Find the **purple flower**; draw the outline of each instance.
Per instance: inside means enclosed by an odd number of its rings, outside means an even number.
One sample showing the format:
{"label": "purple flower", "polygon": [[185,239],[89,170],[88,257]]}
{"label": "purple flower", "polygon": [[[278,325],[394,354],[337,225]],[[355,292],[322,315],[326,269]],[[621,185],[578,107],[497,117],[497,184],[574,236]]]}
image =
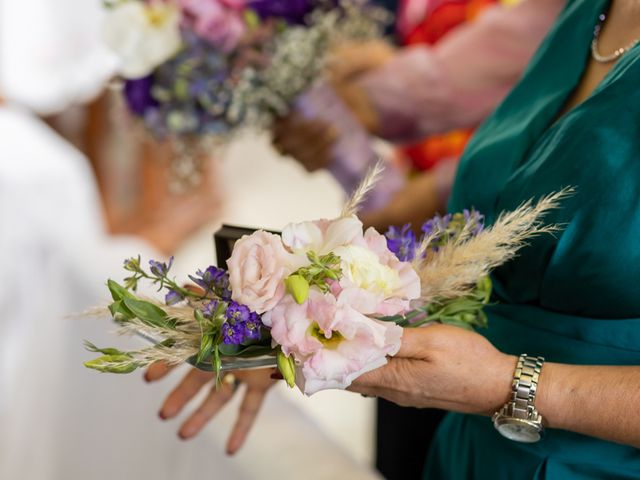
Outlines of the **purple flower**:
{"label": "purple flower", "polygon": [[223,342],[227,344],[239,344],[249,340],[259,340],[261,336],[261,330],[263,325],[260,316],[256,313],[251,311],[247,306],[231,301],[228,305],[225,314],[226,321],[222,326],[222,334]]}
{"label": "purple flower", "polygon": [[247,338],[253,340],[259,340],[261,336],[261,329],[263,325],[260,317],[256,312],[251,312],[251,315],[245,326],[245,333]]}
{"label": "purple flower", "polygon": [[184,298],[183,294],[177,291],[172,289],[168,289],[168,293],[165,296],[165,303],[168,305],[174,305],[184,300]]}
{"label": "purple flower", "polygon": [[389,250],[395,254],[400,261],[410,261],[414,259],[416,247],[416,238],[415,234],[411,229],[411,224],[405,224],[401,229],[393,226],[385,233]]}
{"label": "purple flower", "polygon": [[195,283],[204,289],[207,293],[211,292],[216,294],[226,301],[231,298],[231,292],[229,286],[229,279],[228,272],[223,269],[213,266],[209,266],[204,272],[200,270],[196,271],[196,276],[189,275],[189,278]]}
{"label": "purple flower", "polygon": [[212,319],[215,313],[215,312],[218,307],[219,303],[217,300],[213,300],[205,305],[202,311],[203,315],[208,318]]}
{"label": "purple flower", "polygon": [[474,209],[470,210],[464,209],[463,213],[465,222],[467,224],[472,224],[472,231],[474,236],[482,232],[484,228],[484,216]]}
{"label": "purple flower", "polygon": [[157,277],[157,278],[161,278],[166,277],[172,265],[174,258],[172,255],[169,260],[168,264],[164,263],[154,260],[149,260],[150,269],[153,275]]}
{"label": "purple flower", "polygon": [[314,4],[311,0],[248,0],[247,7],[255,11],[261,19],[276,18],[280,18],[285,20],[291,24],[303,24],[307,14],[313,10]]}
{"label": "purple flower", "polygon": [[222,335],[223,343],[237,345],[241,344],[244,340],[244,336],[243,332],[239,329],[225,322],[222,327]]}
{"label": "purple flower", "polygon": [[451,214],[444,215],[446,216],[437,215],[423,224],[420,230],[427,236],[431,235],[435,233],[438,234],[443,232],[447,230],[449,223],[451,222],[452,216]]}
{"label": "purple flower", "polygon": [[228,323],[232,325],[243,325],[249,320],[251,316],[251,312],[246,305],[238,304],[237,302],[231,301],[226,311],[225,315]]}
{"label": "purple flower", "polygon": [[151,90],[154,82],[153,75],[149,75],[138,79],[128,80],[127,79],[124,85],[124,95],[130,110],[135,114],[139,116],[144,116],[147,111],[156,107],[160,104],[152,97]]}

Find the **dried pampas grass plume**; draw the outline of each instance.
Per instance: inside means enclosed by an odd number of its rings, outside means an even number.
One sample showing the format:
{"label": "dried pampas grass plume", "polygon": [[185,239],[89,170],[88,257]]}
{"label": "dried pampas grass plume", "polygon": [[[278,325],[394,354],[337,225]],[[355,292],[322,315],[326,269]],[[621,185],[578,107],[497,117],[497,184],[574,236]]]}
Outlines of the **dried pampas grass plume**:
{"label": "dried pampas grass plume", "polygon": [[370,169],[358,187],[354,192],[344,207],[340,216],[342,218],[352,216],[358,214],[359,209],[369,193],[370,193],[380,179],[385,167],[385,163],[383,159],[378,157],[377,161]]}
{"label": "dried pampas grass plume", "polygon": [[[574,193],[574,189],[567,188],[559,192],[546,196],[534,204],[531,200],[523,204],[514,211],[503,213],[493,225],[476,236],[462,235],[458,241],[446,245],[433,252],[428,253],[427,257],[417,256],[414,265],[420,276],[422,287],[422,295],[419,302],[425,304],[440,299],[458,298],[471,292],[479,279],[489,274],[492,270],[515,257],[519,249],[526,245],[528,239],[541,234],[552,234],[560,230],[560,225],[544,225],[541,218],[548,212],[559,207],[561,201]],[[428,245],[422,245],[420,250],[427,251]]]}

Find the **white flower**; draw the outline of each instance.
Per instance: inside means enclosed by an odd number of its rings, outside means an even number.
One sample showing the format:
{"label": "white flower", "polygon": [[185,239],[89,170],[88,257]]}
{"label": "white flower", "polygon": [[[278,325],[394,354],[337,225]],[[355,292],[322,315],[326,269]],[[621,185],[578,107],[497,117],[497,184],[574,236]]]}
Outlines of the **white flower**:
{"label": "white flower", "polygon": [[306,254],[306,252],[313,251],[319,255],[325,255],[332,251],[337,247],[350,244],[357,238],[362,236],[362,222],[355,217],[349,217],[333,220],[324,220],[310,221],[290,224],[285,227],[282,233],[282,240],[285,246],[295,253],[301,253]]}
{"label": "white flower", "polygon": [[350,245],[336,248],[334,252],[342,260],[341,264],[343,274],[354,286],[385,297],[390,296],[400,287],[400,277],[398,271],[388,266],[381,263],[377,254],[367,248],[359,246]]}
{"label": "white flower", "polygon": [[180,25],[180,13],[176,6],[169,3],[159,2],[145,3],[137,1],[130,1],[114,6],[106,16],[103,28],[103,35],[105,42],[117,55],[120,61],[119,70],[121,75],[126,78],[139,78],[148,75],[158,66],[176,54],[181,45]]}

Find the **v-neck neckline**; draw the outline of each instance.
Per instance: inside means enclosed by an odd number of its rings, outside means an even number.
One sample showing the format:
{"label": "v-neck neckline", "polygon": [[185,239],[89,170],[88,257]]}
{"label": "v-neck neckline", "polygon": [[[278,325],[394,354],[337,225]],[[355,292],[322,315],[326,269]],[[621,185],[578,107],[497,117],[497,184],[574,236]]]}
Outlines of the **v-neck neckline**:
{"label": "v-neck neckline", "polygon": [[[521,158],[515,163],[512,175],[525,164],[537,147],[574,115],[577,114],[596,98],[618,78],[620,70],[624,68],[637,59],[637,52],[640,48],[640,44],[636,45],[622,56],[585,99],[565,112],[559,114],[579,86],[588,65],[591,52],[591,43],[587,42],[585,50],[580,53],[585,62],[577,73],[572,70],[565,78],[572,74],[571,82],[567,82],[568,86],[557,92],[554,99],[549,101],[547,105],[540,110],[537,116],[547,116],[546,126],[541,128],[537,135],[533,136],[530,145],[525,150]],[[602,0],[596,19],[603,12],[609,9],[611,5],[611,0]],[[596,22],[593,26],[595,29]]]}

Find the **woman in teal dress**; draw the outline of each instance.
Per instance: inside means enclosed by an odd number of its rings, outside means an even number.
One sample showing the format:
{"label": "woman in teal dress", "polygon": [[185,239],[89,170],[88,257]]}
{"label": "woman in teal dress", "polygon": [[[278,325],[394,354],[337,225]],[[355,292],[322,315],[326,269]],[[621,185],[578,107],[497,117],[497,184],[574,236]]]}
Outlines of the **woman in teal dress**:
{"label": "woman in teal dress", "polygon": [[[640,46],[631,40],[640,37],[640,0],[570,0],[518,86],[475,134],[462,159],[450,206],[451,212],[474,206],[485,214],[490,224],[502,211],[514,209],[522,203],[571,186],[577,191],[544,221],[564,225],[561,234],[538,237],[514,260],[494,273],[495,304],[488,309],[489,327],[478,334],[445,324],[405,330],[401,351],[384,367],[359,377],[350,389],[364,394],[380,396],[405,406],[442,408],[452,411],[441,426],[427,463],[425,478],[450,480],[550,479],[640,479],[640,86]],[[523,391],[527,396],[537,383],[534,405],[547,431],[537,443],[519,443],[501,436],[489,417],[510,400],[517,356],[525,353],[546,358],[537,382],[531,380]],[[236,452],[249,431],[270,382],[254,373],[241,378],[249,387],[228,447]],[[173,417],[211,376],[193,371],[163,404],[162,417]],[[192,433],[199,431],[232,395],[228,390],[210,395],[203,407],[182,426]],[[168,370],[160,364],[149,369],[147,380],[162,378]],[[603,26],[591,48],[594,28],[600,21]],[[601,52],[618,52],[604,59]]]}
{"label": "woman in teal dress", "polygon": [[[446,408],[459,413],[450,413],[440,428],[425,471],[426,479],[640,479],[640,236],[640,48],[632,40],[640,36],[640,1],[572,0],[568,4],[518,86],[476,133],[461,163],[449,208],[452,212],[475,206],[492,222],[501,211],[515,209],[521,202],[574,186],[577,192],[544,221],[564,224],[562,234],[537,238],[514,260],[494,274],[496,304],[488,309],[489,327],[479,335],[438,326],[406,332],[403,352],[388,365],[357,380],[354,389],[363,393],[379,395],[405,405]],[[508,400],[517,354],[545,356],[535,404],[547,428],[540,442],[518,443],[499,435],[489,416]],[[608,60],[597,56],[626,46],[624,53]],[[594,26],[603,20],[601,30],[591,53]]]}

